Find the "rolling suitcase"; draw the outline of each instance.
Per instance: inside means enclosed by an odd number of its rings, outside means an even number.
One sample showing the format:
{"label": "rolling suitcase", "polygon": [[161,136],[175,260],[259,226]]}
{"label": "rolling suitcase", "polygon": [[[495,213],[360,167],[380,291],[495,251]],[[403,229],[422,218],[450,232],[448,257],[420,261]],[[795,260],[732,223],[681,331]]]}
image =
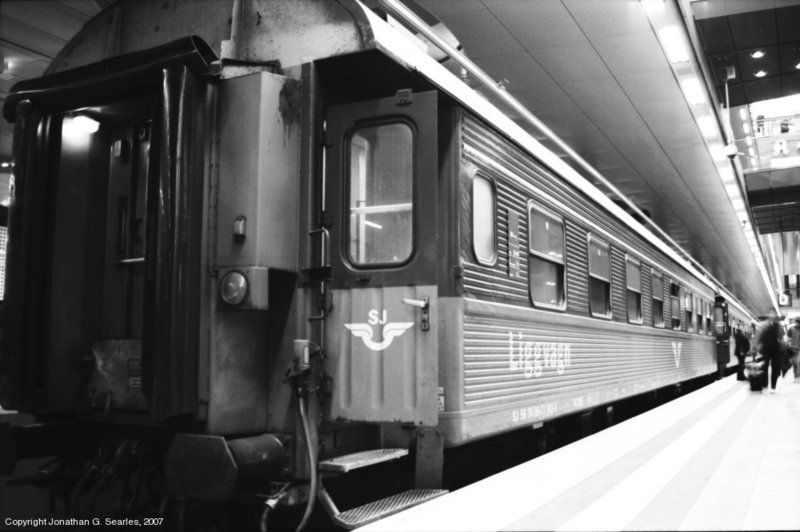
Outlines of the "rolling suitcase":
{"label": "rolling suitcase", "polygon": [[761,391],[764,386],[764,362],[751,362],[746,364],[747,376],[751,391]]}

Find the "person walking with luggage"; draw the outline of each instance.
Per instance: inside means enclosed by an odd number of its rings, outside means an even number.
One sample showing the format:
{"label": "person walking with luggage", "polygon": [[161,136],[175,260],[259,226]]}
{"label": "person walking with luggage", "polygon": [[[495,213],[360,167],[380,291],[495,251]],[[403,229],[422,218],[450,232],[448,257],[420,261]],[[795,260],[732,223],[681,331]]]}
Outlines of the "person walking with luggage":
{"label": "person walking with luggage", "polygon": [[[735,351],[735,355],[738,359],[737,372],[737,380],[747,380],[744,373],[745,363],[745,359],[750,349],[750,343],[747,337],[741,330],[737,328],[734,333]],[[800,338],[800,331],[798,335]]]}
{"label": "person walking with luggage", "polygon": [[793,325],[788,329],[787,334],[792,354],[791,359],[794,377],[794,382],[800,382],[800,316],[796,316]]}
{"label": "person walking with luggage", "polygon": [[768,317],[760,323],[755,341],[756,350],[762,355],[766,364],[764,371],[764,379],[766,380],[769,372],[770,394],[776,393],[777,380],[781,373],[781,343],[784,336],[784,331],[782,326],[778,320],[777,315],[774,309],[770,309]]}

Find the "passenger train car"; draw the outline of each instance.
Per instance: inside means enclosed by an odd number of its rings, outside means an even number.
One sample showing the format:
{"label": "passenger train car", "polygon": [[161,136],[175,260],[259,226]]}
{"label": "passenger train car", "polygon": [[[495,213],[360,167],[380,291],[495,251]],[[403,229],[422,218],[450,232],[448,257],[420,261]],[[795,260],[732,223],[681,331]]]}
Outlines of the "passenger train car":
{"label": "passenger train car", "polygon": [[[3,112],[15,125],[15,170],[9,230],[5,325],[0,390],[3,406],[37,415],[37,425],[5,430],[4,440],[21,458],[34,452],[61,456],[43,475],[64,488],[70,515],[95,515],[99,494],[120,491],[113,515],[142,515],[189,501],[265,504],[262,527],[275,506],[300,505],[304,527],[318,499],[338,524],[350,529],[400,505],[440,494],[445,450],[614,404],[622,399],[718,372],[730,322],[749,322],[753,315],[730,295],[472,88],[381,4],[355,1],[175,0],[144,2],[120,0],[85,26],[53,63],[47,75],[14,86]],[[392,460],[409,465],[411,489],[385,503],[343,512],[337,508],[330,478]]]}

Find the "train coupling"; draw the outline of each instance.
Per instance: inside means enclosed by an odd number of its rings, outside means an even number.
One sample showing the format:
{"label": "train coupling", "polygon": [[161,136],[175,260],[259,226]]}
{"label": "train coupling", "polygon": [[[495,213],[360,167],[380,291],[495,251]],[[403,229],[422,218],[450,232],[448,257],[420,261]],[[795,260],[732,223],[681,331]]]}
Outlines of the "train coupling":
{"label": "train coupling", "polygon": [[230,500],[244,481],[257,478],[274,479],[281,477],[288,461],[287,449],[289,441],[289,437],[272,434],[266,434],[229,440],[221,436],[181,433],[174,437],[165,457],[165,472],[170,491],[174,496],[205,501],[225,502]]}

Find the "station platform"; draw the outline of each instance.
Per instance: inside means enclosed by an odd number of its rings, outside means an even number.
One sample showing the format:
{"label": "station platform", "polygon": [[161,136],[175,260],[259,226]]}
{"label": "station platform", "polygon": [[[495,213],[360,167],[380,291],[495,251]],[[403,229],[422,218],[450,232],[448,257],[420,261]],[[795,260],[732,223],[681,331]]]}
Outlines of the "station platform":
{"label": "station platform", "polygon": [[738,530],[800,530],[800,382],[795,384],[791,370],[778,382],[776,394],[750,391],[747,381],[737,381],[734,374],[632,419],[439,498],[358,529],[363,532],[508,531]]}

